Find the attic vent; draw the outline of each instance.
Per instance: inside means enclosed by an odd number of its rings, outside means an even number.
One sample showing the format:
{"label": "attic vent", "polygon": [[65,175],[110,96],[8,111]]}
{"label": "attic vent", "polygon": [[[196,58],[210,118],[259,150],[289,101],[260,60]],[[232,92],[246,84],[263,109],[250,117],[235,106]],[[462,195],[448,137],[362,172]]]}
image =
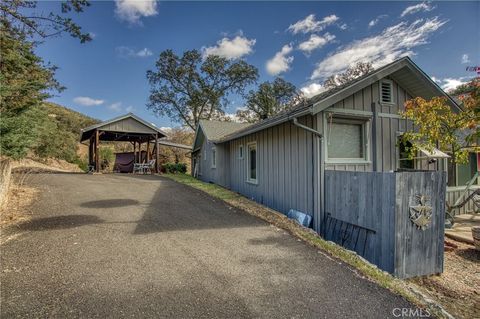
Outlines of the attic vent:
{"label": "attic vent", "polygon": [[389,81],[383,80],[385,81],[381,81],[380,90],[380,94],[381,102],[384,103],[394,103],[393,98],[393,86],[391,81]]}

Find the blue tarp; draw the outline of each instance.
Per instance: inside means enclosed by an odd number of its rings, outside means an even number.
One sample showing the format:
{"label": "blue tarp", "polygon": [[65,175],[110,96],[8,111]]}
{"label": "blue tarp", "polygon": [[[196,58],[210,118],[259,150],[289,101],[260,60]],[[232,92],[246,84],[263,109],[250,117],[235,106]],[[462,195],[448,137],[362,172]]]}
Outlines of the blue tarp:
{"label": "blue tarp", "polygon": [[301,225],[302,225],[305,227],[310,227],[311,221],[312,221],[312,217],[311,216],[306,214],[299,211],[293,210],[295,209],[289,209],[291,210],[287,213],[287,217],[295,220]]}

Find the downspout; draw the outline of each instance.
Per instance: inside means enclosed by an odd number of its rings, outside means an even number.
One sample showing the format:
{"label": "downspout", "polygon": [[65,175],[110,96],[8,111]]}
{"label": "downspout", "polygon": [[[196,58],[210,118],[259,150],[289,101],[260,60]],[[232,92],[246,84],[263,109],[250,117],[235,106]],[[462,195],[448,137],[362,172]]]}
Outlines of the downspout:
{"label": "downspout", "polygon": [[[320,174],[318,182],[318,186],[320,189],[319,195],[320,197],[320,201],[318,205],[318,209],[320,210],[319,214],[316,219],[314,217],[314,227],[317,232],[322,236],[322,228],[324,217],[324,213],[325,209],[324,204],[324,169],[325,171],[323,156],[323,134],[320,132],[314,129],[299,123],[297,118],[293,116],[292,121],[294,125],[309,132],[313,134],[319,138],[318,149],[318,155],[320,156],[319,160],[320,162],[316,165],[319,165]],[[313,155],[315,150],[312,150]],[[315,208],[315,202],[313,206]],[[314,196],[314,201],[316,196]]]}
{"label": "downspout", "polygon": [[377,172],[375,171],[379,171],[377,156],[378,154],[377,144],[378,118],[378,110],[376,102],[372,102],[371,107],[373,112],[372,127],[372,157],[372,171]]}
{"label": "downspout", "polygon": [[294,125],[310,132],[316,135],[320,138],[323,138],[323,134],[318,131],[313,129],[309,127],[299,123],[297,118],[295,116],[292,120]]}

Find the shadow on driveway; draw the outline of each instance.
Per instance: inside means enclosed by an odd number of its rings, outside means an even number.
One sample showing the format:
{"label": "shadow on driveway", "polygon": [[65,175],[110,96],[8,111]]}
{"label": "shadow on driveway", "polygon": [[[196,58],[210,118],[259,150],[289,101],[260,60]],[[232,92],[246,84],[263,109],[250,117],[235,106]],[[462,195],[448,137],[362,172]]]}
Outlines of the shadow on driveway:
{"label": "shadow on driveway", "polygon": [[130,199],[109,199],[107,200],[100,200],[84,202],[85,203],[80,204],[81,207],[88,208],[114,208],[121,207],[138,205],[139,201],[138,200]]}
{"label": "shadow on driveway", "polygon": [[167,180],[156,190],[149,205],[145,210],[134,231],[134,235],[138,235],[161,232],[178,231],[187,231],[221,229],[231,229],[235,228],[264,226],[267,224],[227,204],[221,200],[212,197],[200,191],[178,183]]}
{"label": "shadow on driveway", "polygon": [[59,229],[66,229],[78,227],[87,225],[104,223],[102,219],[96,216],[92,215],[61,215],[59,216],[49,217],[32,219],[32,220],[19,224],[18,227],[23,230],[34,231],[41,231]]}

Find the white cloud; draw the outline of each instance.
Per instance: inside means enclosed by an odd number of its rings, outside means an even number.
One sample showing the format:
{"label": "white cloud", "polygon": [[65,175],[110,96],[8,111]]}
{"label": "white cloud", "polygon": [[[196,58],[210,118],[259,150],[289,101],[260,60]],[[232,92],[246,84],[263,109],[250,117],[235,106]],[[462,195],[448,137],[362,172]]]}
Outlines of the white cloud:
{"label": "white cloud", "polygon": [[147,57],[153,55],[152,51],[146,48],[145,48],[141,50],[137,52],[136,51],[136,56],[141,57]]}
{"label": "white cloud", "polygon": [[370,27],[372,27],[376,25],[379,21],[379,19],[377,18],[375,19],[370,21],[368,25]]}
{"label": "white cloud", "polygon": [[294,57],[287,55],[293,50],[292,46],[287,44],[282,47],[281,51],[277,52],[274,57],[267,61],[266,66],[267,71],[269,74],[274,76],[284,72],[289,71],[290,65],[293,61]]}
{"label": "white cloud", "polygon": [[77,104],[85,106],[95,106],[103,104],[105,101],[101,99],[96,99],[88,97],[80,96],[74,98],[73,101]]}
{"label": "white cloud", "polygon": [[462,56],[461,63],[464,64],[469,63],[472,61],[469,59],[469,55],[467,54],[463,54]]}
{"label": "white cloud", "polygon": [[342,30],[346,30],[348,27],[349,26],[345,23],[342,24],[338,27]]}
{"label": "white cloud", "polygon": [[335,38],[335,36],[330,34],[328,32],[321,36],[314,34],[312,34],[308,40],[303,42],[299,44],[298,48],[304,52],[308,54],[312,52],[312,51],[325,45],[329,42],[333,41]]}
{"label": "white cloud", "polygon": [[432,3],[427,2],[423,2],[415,5],[413,5],[408,7],[402,12],[401,17],[403,17],[407,15],[416,13],[422,11],[427,11],[425,12],[431,11],[436,8],[430,4]]}
{"label": "white cloud", "polygon": [[431,78],[434,82],[438,83],[442,83],[440,82],[442,81],[434,76],[431,76]]}
{"label": "white cloud", "polygon": [[125,46],[120,46],[115,49],[119,57],[124,58],[136,57],[141,58],[148,57],[153,55],[153,52],[147,48],[143,48],[143,49],[137,51],[129,47]]}
{"label": "white cloud", "polygon": [[[166,126],[158,128],[162,131],[168,133],[166,132],[171,132],[173,128],[168,126]],[[154,126],[157,126],[153,123],[150,123]]]}
{"label": "white cloud", "polygon": [[136,109],[132,106],[123,107],[123,103],[121,102],[116,102],[107,106],[108,109],[112,111],[120,113],[121,112],[127,112],[129,113],[135,110]]}
{"label": "white cloud", "polygon": [[325,89],[323,85],[316,83],[312,83],[308,85],[303,87],[300,89],[301,91],[305,96],[305,97],[310,98],[316,95],[325,91]]}
{"label": "white cloud", "polygon": [[107,106],[108,108],[109,109],[116,112],[121,112],[122,110],[122,103],[120,102],[115,102],[117,103],[113,103]]}
{"label": "white cloud", "polygon": [[450,78],[446,78],[440,79],[433,76],[430,78],[439,85],[443,90],[447,92],[452,90],[459,86],[468,82],[472,79],[471,78],[467,76],[468,77]]}
{"label": "white cloud", "polygon": [[144,17],[154,16],[154,15],[158,14],[157,9],[157,4],[156,0],[115,0],[115,14],[122,20],[126,21],[131,24],[141,24],[141,18]]}
{"label": "white cloud", "polygon": [[216,55],[229,59],[237,59],[249,54],[253,52],[253,47],[257,41],[254,39],[249,39],[241,35],[238,35],[232,39],[225,37],[219,40],[215,46],[207,47],[202,47],[203,56]]}
{"label": "white cloud", "polygon": [[420,45],[426,44],[428,39],[431,34],[445,24],[446,20],[440,20],[436,17],[428,20],[419,19],[410,24],[403,22],[387,28],[378,35],[362,39],[356,40],[345,46],[338,49],[317,64],[311,76],[311,80],[322,79],[342,71],[358,62],[371,62],[376,69],[401,57],[414,54],[412,49]]}
{"label": "white cloud", "polygon": [[297,21],[297,22],[289,26],[287,30],[294,34],[301,33],[318,32],[323,30],[327,26],[332,24],[339,20],[339,19],[335,14],[324,17],[321,21],[317,21],[314,14],[309,14],[305,19]]}
{"label": "white cloud", "polygon": [[388,17],[388,15],[380,15],[378,16],[374,19],[369,22],[368,27],[370,28],[374,26],[382,19]]}

